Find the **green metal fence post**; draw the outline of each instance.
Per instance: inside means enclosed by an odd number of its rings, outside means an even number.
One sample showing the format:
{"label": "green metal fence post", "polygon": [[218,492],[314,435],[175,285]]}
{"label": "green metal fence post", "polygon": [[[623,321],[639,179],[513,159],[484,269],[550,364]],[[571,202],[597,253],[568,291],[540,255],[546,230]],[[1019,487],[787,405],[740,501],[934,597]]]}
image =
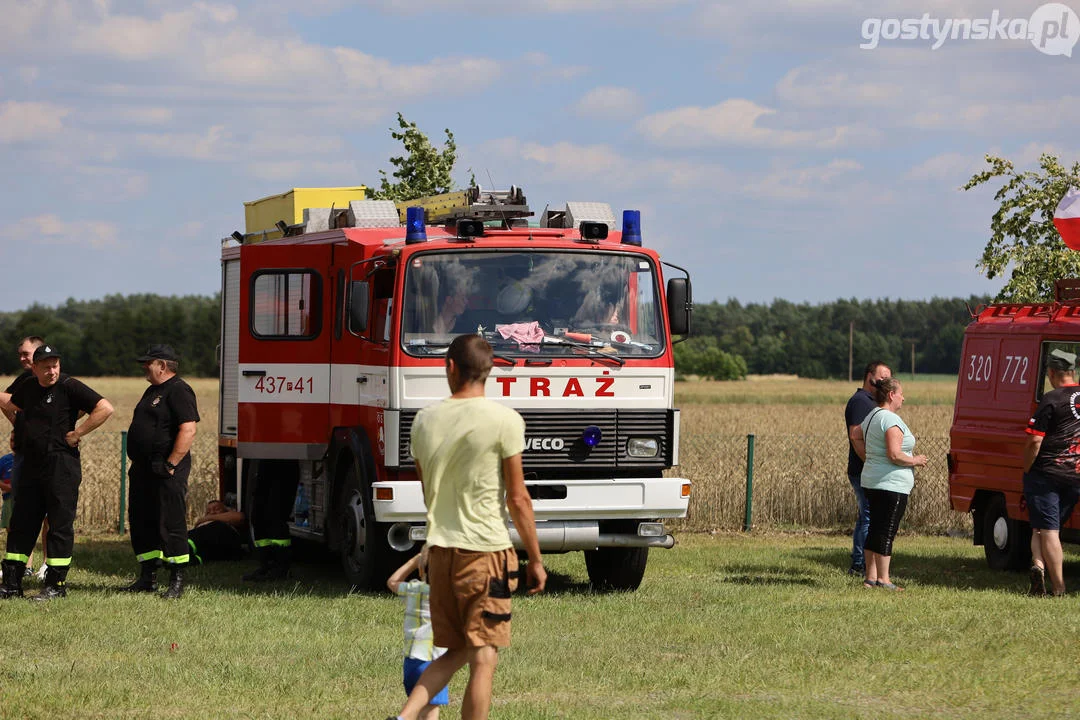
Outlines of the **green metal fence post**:
{"label": "green metal fence post", "polygon": [[121,464],[119,507],[119,514],[117,530],[118,534],[124,534],[125,530],[126,499],[127,457],[127,431],[121,431]]}
{"label": "green metal fence post", "polygon": [[755,435],[751,433],[747,435],[747,449],[746,482],[745,511],[743,531],[749,531],[752,526],[752,513],[753,479],[754,453]]}

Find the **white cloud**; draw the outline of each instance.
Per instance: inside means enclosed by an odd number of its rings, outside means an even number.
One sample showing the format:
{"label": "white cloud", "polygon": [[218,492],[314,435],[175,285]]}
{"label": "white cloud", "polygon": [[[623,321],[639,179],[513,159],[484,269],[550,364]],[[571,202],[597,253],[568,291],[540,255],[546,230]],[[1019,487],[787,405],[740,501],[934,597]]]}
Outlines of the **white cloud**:
{"label": "white cloud", "polygon": [[31,102],[9,101],[0,104],[0,143],[20,142],[39,139],[60,133],[63,129],[63,119],[72,112],[69,108],[45,102]]}
{"label": "white cloud", "polygon": [[924,181],[943,182],[957,187],[967,181],[972,175],[980,170],[983,163],[982,158],[955,152],[948,152],[931,157],[914,167],[906,173],[905,178],[916,181]]}
{"label": "white cloud", "polygon": [[349,161],[331,161],[298,159],[280,161],[268,160],[252,163],[247,166],[249,175],[265,181],[273,180],[292,184],[289,186],[337,186],[355,184],[359,173],[356,163]]}
{"label": "white cloud", "polygon": [[117,246],[118,227],[112,222],[91,220],[73,221],[65,221],[53,213],[23,218],[0,231],[0,235],[24,244],[33,245],[88,245],[96,250]]}
{"label": "white cloud", "polygon": [[183,10],[163,13],[159,18],[149,18],[132,15],[105,15],[97,25],[81,23],[73,28],[75,32],[71,40],[72,48],[78,51],[126,60],[144,60],[172,56],[198,48],[198,35],[208,26],[232,24],[238,18],[235,7],[211,5],[200,1]]}
{"label": "white cloud", "polygon": [[656,113],[645,117],[637,125],[638,131],[650,141],[661,146],[688,148],[724,145],[779,148],[796,146],[802,148],[835,146],[844,140],[846,128],[841,127],[819,130],[796,130],[768,128],[761,125],[759,121],[776,115],[777,111],[745,99],[730,99],[709,107],[689,106]]}
{"label": "white cloud", "polygon": [[[223,124],[215,124],[200,132],[145,132],[134,135],[134,142],[137,147],[153,155],[217,162],[229,162],[239,160],[265,160],[261,168],[281,167],[285,159],[316,163],[321,157],[341,155],[345,146],[343,139],[336,135],[316,135],[300,132],[265,130],[242,134]],[[290,167],[302,167],[294,163]]]}
{"label": "white cloud", "polygon": [[846,70],[837,68],[816,73],[805,65],[790,70],[776,85],[776,94],[780,100],[797,106],[817,108],[841,106],[845,107],[888,106],[896,104],[902,97],[903,87],[892,83],[853,78]]}
{"label": "white cloud", "polygon": [[636,91],[629,88],[613,86],[601,86],[589,91],[574,105],[574,112],[581,116],[599,119],[626,120],[640,113],[644,103]]}
{"label": "white cloud", "polygon": [[511,3],[504,0],[365,0],[362,4],[387,12],[413,15],[446,11],[461,15],[477,14],[487,17],[493,14],[526,14],[530,13],[575,14],[606,11],[641,11],[646,12],[663,10],[693,4],[696,0],[520,0]]}
{"label": "white cloud", "polygon": [[475,149],[466,149],[475,165],[472,155],[483,157],[485,164],[493,162],[512,178],[519,173],[532,181],[551,183],[576,194],[588,190],[587,200],[633,189],[682,191],[708,187],[714,191],[735,189],[736,183],[733,174],[722,166],[705,161],[660,157],[637,159],[628,158],[609,145],[585,145],[565,141],[548,144],[526,142],[510,137],[490,141]]}
{"label": "white cloud", "polygon": [[744,188],[748,194],[776,200],[804,200],[829,194],[845,193],[847,186],[837,181],[846,179],[848,175],[862,170],[863,166],[856,161],[848,159],[835,159],[824,165],[788,168],[770,172],[749,181]]}
{"label": "white cloud", "polygon": [[170,157],[220,161],[233,160],[236,148],[231,132],[223,125],[218,124],[207,128],[205,132],[199,133],[186,132],[182,133],[138,133],[134,139],[136,145],[152,154]]}

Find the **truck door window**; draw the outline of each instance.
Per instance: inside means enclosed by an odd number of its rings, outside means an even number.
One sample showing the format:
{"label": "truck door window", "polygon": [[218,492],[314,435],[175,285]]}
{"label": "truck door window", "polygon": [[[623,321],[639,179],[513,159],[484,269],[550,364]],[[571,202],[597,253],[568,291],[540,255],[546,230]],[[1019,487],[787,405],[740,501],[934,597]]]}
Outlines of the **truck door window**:
{"label": "truck door window", "polygon": [[321,278],[315,271],[290,269],[259,271],[252,276],[250,298],[250,325],[253,336],[263,339],[311,339],[317,337],[321,329]]}
{"label": "truck door window", "polygon": [[1036,401],[1041,400],[1042,396],[1052,388],[1046,374],[1047,362],[1050,352],[1056,349],[1059,349],[1069,353],[1080,355],[1080,343],[1060,341],[1047,341],[1042,343],[1042,347],[1039,367],[1040,379],[1039,383],[1037,384],[1038,390]]}

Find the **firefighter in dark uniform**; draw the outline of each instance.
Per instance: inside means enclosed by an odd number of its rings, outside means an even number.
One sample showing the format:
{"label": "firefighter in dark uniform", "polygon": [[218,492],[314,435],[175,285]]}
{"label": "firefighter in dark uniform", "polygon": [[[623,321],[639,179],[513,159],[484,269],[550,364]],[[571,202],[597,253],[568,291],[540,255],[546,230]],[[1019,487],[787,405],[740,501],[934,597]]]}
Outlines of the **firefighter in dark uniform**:
{"label": "firefighter in dark uniform", "polygon": [[295,460],[261,460],[257,463],[251,519],[254,542],[260,564],[257,569],[243,576],[242,580],[258,582],[283,579],[287,577],[290,563],[291,543],[288,521],[294,506],[299,480],[299,463]]}
{"label": "firefighter in dark uniform", "polygon": [[186,520],[187,483],[191,465],[190,451],[199,419],[195,392],[178,374],[178,357],[169,345],[151,345],[138,359],[150,385],[136,406],[128,433],[127,453],[131,461],[129,493],[129,518],[132,546],[140,567],[140,577],[123,590],[131,592],[153,592],[157,591],[156,572],[162,562],[171,569],[169,585],[161,598],[178,599],[183,593],[183,568],[189,561]]}
{"label": "firefighter in dark uniform", "polygon": [[[16,503],[10,525],[3,565],[3,586],[0,590],[0,598],[22,597],[22,579],[28,557],[32,551],[43,519],[50,521],[46,543],[48,556],[44,585],[36,599],[43,600],[66,596],[66,579],[72,558],[74,536],[73,527],[81,478],[81,465],[78,447],[80,439],[104,423],[115,411],[109,401],[78,380],[60,372],[60,352],[46,343],[34,351],[32,371],[37,382],[23,382],[13,394],[0,393],[0,404],[21,413],[23,465],[15,492]],[[87,413],[86,419],[76,427],[79,413]]]}

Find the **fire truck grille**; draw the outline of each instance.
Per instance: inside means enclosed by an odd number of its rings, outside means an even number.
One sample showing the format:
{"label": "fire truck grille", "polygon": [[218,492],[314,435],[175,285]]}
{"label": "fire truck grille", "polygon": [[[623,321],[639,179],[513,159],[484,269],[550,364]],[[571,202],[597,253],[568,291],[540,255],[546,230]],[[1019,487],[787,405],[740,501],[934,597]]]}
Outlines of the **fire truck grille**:
{"label": "fire truck grille", "polygon": [[[526,423],[526,448],[523,454],[523,466],[526,471],[578,468],[587,469],[660,470],[672,466],[674,410],[613,410],[583,411],[545,410],[519,410]],[[414,467],[414,462],[409,453],[411,429],[417,410],[402,410],[400,416],[400,455],[402,467]],[[631,457],[628,453],[628,442],[631,438],[656,440],[657,452],[656,457]],[[597,426],[601,432],[600,441],[593,447],[588,447],[583,440],[583,431],[590,426]]]}

